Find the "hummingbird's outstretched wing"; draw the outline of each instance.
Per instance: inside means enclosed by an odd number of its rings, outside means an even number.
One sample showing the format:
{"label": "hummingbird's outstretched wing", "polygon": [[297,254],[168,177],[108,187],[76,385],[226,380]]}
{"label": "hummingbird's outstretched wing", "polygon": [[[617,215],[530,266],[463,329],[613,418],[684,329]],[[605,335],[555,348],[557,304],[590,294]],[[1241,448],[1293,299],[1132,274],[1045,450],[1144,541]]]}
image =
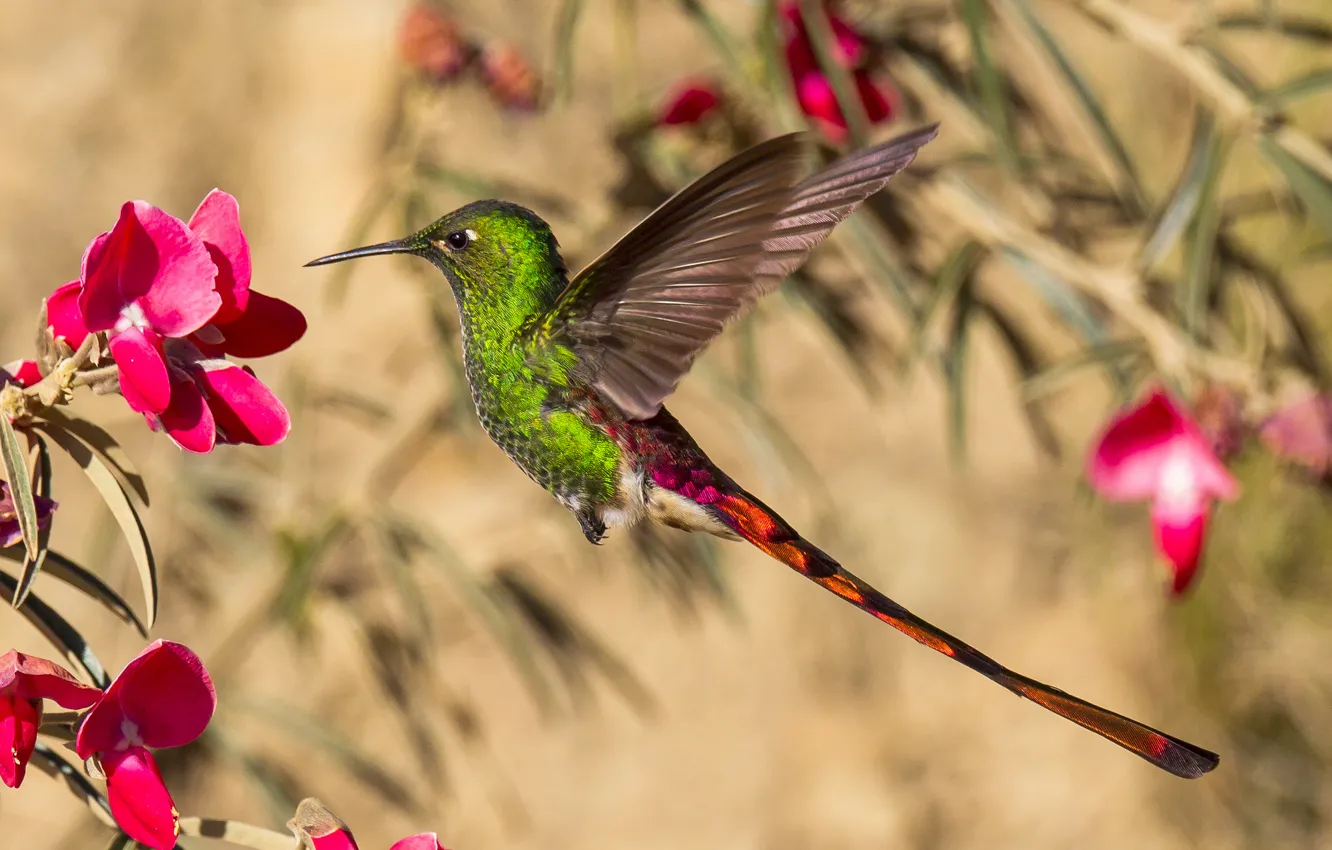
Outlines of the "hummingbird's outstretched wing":
{"label": "hummingbird's outstretched wing", "polygon": [[848,156],[796,186],[803,152],[799,134],[780,137],[748,149],[676,194],[572,280],[540,326],[538,339],[559,338],[574,348],[584,378],[632,419],[648,419],[657,412],[698,355],[725,326],[797,268],[838,223],[912,161],[920,147],[936,135],[937,124]]}

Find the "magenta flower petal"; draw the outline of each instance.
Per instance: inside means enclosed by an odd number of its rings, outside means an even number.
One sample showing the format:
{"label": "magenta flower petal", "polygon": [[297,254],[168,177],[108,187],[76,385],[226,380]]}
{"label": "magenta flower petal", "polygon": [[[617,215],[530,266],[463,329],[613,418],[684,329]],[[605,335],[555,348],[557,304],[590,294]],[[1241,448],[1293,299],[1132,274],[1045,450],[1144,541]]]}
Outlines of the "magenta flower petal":
{"label": "magenta flower petal", "polygon": [[50,699],[66,709],[77,710],[86,708],[94,704],[103,692],[99,689],[79,682],[69,671],[52,661],[11,650],[0,656],[0,694],[10,694],[27,699]]}
{"label": "magenta flower petal", "polygon": [[[865,59],[865,39],[846,21],[829,10],[825,10],[828,16],[838,49],[837,57],[839,62],[848,68],[858,68]],[[813,51],[810,45],[807,27],[798,2],[791,1],[783,4],[779,11],[783,20],[788,46],[797,43],[803,46],[805,54],[810,57],[810,63],[799,69],[792,65],[792,70],[806,71],[813,68]],[[788,51],[788,60],[792,57]]]}
{"label": "magenta flower petal", "polygon": [[391,846],[389,850],[447,850],[440,842],[436,833],[430,832],[409,836],[396,842]]}
{"label": "magenta flower petal", "polygon": [[213,288],[217,270],[205,245],[182,221],[145,202],[135,201],[123,204],[120,217],[112,231],[96,238],[85,253],[81,278],[84,286],[78,302],[88,329],[97,331],[123,329],[117,325],[146,323],[158,333],[174,337],[186,336],[208,322],[221,306],[221,298]]}
{"label": "magenta flower petal", "polygon": [[84,321],[79,302],[82,285],[81,281],[76,280],[59,287],[46,300],[48,326],[54,338],[63,338],[71,348],[77,349],[89,332]]}
{"label": "magenta flower petal", "polygon": [[225,360],[209,360],[198,363],[201,368],[195,376],[205,390],[208,404],[211,409],[221,435],[228,443],[244,443],[263,446],[273,445],[285,439],[291,428],[290,416],[281,401],[249,371]]}
{"label": "magenta flower petal", "polygon": [[1209,512],[1210,500],[1198,493],[1180,494],[1176,498],[1160,497],[1152,505],[1151,518],[1155,541],[1159,552],[1171,566],[1173,574],[1172,591],[1177,596],[1187,589],[1195,576],[1202,554]]}
{"label": "magenta flower petal", "polygon": [[222,304],[211,321],[215,324],[221,324],[233,321],[247,310],[252,271],[250,249],[240,224],[238,203],[232,195],[214,188],[205,198],[190,218],[187,226],[205,245],[217,269],[215,287]]}
{"label": "magenta flower petal", "polygon": [[657,122],[663,125],[696,125],[718,108],[721,103],[721,95],[715,84],[707,80],[699,79],[685,81],[677,85],[669,94],[665,103],[659,112]]}
{"label": "magenta flower petal", "polygon": [[155,850],[173,850],[179,833],[179,815],[154,758],[145,748],[135,746],[127,749],[102,753],[99,761],[106,776],[107,796],[113,818],[125,834],[135,841]]}
{"label": "magenta flower petal", "polygon": [[870,124],[877,124],[889,119],[896,113],[897,91],[886,85],[877,83],[865,72],[856,72],[855,83]]}
{"label": "magenta flower petal", "polygon": [[76,739],[76,749],[82,758],[127,744],[137,746],[144,745],[160,748],[181,746],[195,740],[206,728],[216,707],[216,695],[211,679],[198,656],[180,643],[158,640],[148,646],[119,674],[84,720]]}
{"label": "magenta flower petal", "polygon": [[205,401],[203,394],[190,375],[183,372],[173,371],[171,378],[171,394],[170,403],[153,424],[160,427],[178,447],[191,452],[205,454],[213,450],[216,440],[216,423],[212,412]]}
{"label": "magenta flower petal", "polygon": [[214,343],[198,343],[197,338],[193,338],[204,352],[216,356],[224,353],[241,358],[254,358],[268,356],[284,350],[300,339],[307,330],[307,322],[301,311],[294,306],[280,299],[251,291],[245,312],[237,318],[225,324],[212,323],[206,330],[216,331],[222,341]]}
{"label": "magenta flower petal", "polygon": [[0,691],[0,782],[9,787],[17,789],[24,779],[27,764],[34,750],[42,713],[40,701],[16,696],[8,696]]}
{"label": "magenta flower petal", "polygon": [[122,332],[111,336],[109,344],[110,352],[118,367],[121,393],[131,408],[137,412],[159,414],[167,408],[171,395],[171,384],[159,337],[154,332],[132,327]]}
{"label": "magenta flower petal", "polygon": [[0,386],[12,382],[23,388],[30,387],[40,382],[43,377],[36,361],[30,360],[17,360],[0,367]]}
{"label": "magenta flower petal", "polygon": [[1094,488],[1106,498],[1117,501],[1151,499],[1162,485],[1163,476],[1168,469],[1189,476],[1196,490],[1215,498],[1234,499],[1238,492],[1238,483],[1215,455],[1208,440],[1191,420],[1185,417],[1167,394],[1157,388],[1141,404],[1114,419],[1100,437],[1088,459],[1087,476]]}

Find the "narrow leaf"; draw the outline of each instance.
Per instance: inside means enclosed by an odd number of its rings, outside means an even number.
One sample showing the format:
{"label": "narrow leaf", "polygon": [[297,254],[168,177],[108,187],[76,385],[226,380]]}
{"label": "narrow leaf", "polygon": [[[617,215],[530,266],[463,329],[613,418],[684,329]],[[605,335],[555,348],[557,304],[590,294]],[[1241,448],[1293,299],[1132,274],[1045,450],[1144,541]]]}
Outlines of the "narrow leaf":
{"label": "narrow leaf", "polygon": [[1328,234],[1332,235],[1332,184],[1292,156],[1269,136],[1265,134],[1259,137],[1259,147],[1263,155],[1282,175],[1308,212]]}
{"label": "narrow leaf", "polygon": [[[100,688],[106,688],[111,682],[103,666],[80,633],[53,609],[48,606],[35,594],[30,594],[26,604],[18,611],[74,665],[81,669],[90,683]],[[0,571],[0,588],[11,593],[17,589],[18,581],[7,573]]]}
{"label": "narrow leaf", "polygon": [[1325,44],[1332,44],[1332,25],[1316,18],[1292,15],[1282,15],[1270,12],[1259,14],[1233,14],[1221,17],[1217,22],[1218,29],[1227,30],[1253,30],[1274,29],[1285,35]]}
{"label": "narrow leaf", "polygon": [[561,102],[566,102],[572,93],[574,67],[576,32],[584,4],[583,0],[564,0],[558,15],[554,44],[555,66],[553,77],[553,88],[556,98]]}
{"label": "narrow leaf", "polygon": [[[25,575],[23,586],[29,585],[36,570],[36,559],[39,547],[38,536],[39,532],[37,513],[26,457],[12,423],[7,416],[0,415],[0,453],[11,496],[15,506],[17,520],[29,559],[33,561],[32,575]],[[13,601],[16,607],[22,603],[21,597],[16,595]]]}
{"label": "narrow leaf", "polygon": [[1270,110],[1281,110],[1289,106],[1294,102],[1304,98],[1332,92],[1332,69],[1319,69],[1271,88],[1262,96],[1259,105]]}
{"label": "narrow leaf", "polygon": [[849,142],[853,148],[863,147],[868,140],[869,121],[864,105],[851,74],[847,69],[838,54],[839,48],[828,14],[824,0],[799,0],[799,8],[819,69],[831,85],[839,109],[846,122]]}
{"label": "narrow leaf", "polygon": [[1185,329],[1196,342],[1205,336],[1205,321],[1211,299],[1216,240],[1221,218],[1221,209],[1218,199],[1220,181],[1224,171],[1228,146],[1225,141],[1219,141],[1203,181],[1187,249],[1183,316]]}
{"label": "narrow leaf", "polygon": [[122,487],[133,491],[145,507],[150,505],[149,496],[142,477],[117,441],[105,430],[88,420],[67,415],[54,407],[43,412],[42,416],[51,426],[42,428],[49,433],[49,427],[58,427],[71,433],[102,458],[121,482]]}
{"label": "narrow leaf", "polygon": [[[43,528],[39,528],[37,536],[37,553],[35,557],[30,556],[25,549],[20,576],[20,587],[15,591],[14,602],[16,606],[20,605],[27,596],[38,573],[45,567],[49,548],[51,531],[54,518]],[[36,495],[46,499],[51,499],[52,484],[51,459],[46,441],[35,431],[27,431],[26,434],[31,448],[36,448],[36,454],[32,485]],[[8,555],[10,550],[6,549],[2,554]]]}
{"label": "narrow leaf", "polygon": [[1029,0],[1011,0],[1020,17],[1061,75],[1098,134],[1100,143],[1119,169],[1119,189],[1135,210],[1140,210],[1145,202],[1145,194],[1135,167],[1123,143],[1095,93],[1073,63],[1071,58],[1033,10]]}
{"label": "narrow leaf", "polygon": [[1206,183],[1213,171],[1213,163],[1221,146],[1212,112],[1200,109],[1195,120],[1192,148],[1183,174],[1158,219],[1151,235],[1147,240],[1138,257],[1138,269],[1143,272],[1151,271],[1171,252],[1193,218]]}
{"label": "narrow leaf", "polygon": [[138,570],[146,604],[145,624],[150,629],[155,621],[158,607],[157,570],[147,535],[139,516],[126,492],[106,461],[69,433],[59,428],[43,425],[42,430],[67,452],[82,469],[99,493],[116,520],[129,546]]}
{"label": "narrow leaf", "polygon": [[985,0],[961,0],[961,14],[968,31],[974,68],[975,82],[981,104],[994,135],[998,155],[1008,169],[1014,172],[1019,171],[1018,147],[1009,110],[1009,101],[1004,80],[992,54]]}
{"label": "narrow leaf", "polygon": [[960,463],[966,459],[966,360],[969,344],[969,331],[973,301],[973,279],[971,275],[964,275],[957,292],[948,344],[944,356],[944,371],[948,395],[949,447],[953,460]]}
{"label": "narrow leaf", "polygon": [[929,338],[939,318],[952,306],[964,284],[973,272],[984,251],[982,244],[973,240],[965,243],[952,253],[941,267],[935,278],[933,286],[920,315],[913,328],[911,341],[902,365],[901,373],[906,374],[924,352]]}
{"label": "narrow leaf", "polygon": [[1086,348],[1064,360],[1054,364],[1024,381],[1021,388],[1023,398],[1037,400],[1064,388],[1086,368],[1097,367],[1118,371],[1122,361],[1139,358],[1144,355],[1142,343],[1136,340],[1110,342]]}
{"label": "narrow leaf", "polygon": [[[142,637],[147,637],[147,629],[126,601],[115,591],[94,574],[59,552],[48,550],[44,564],[43,573],[66,583],[98,602],[123,622],[132,626]],[[16,562],[21,562],[18,553],[0,549],[0,556]]]}

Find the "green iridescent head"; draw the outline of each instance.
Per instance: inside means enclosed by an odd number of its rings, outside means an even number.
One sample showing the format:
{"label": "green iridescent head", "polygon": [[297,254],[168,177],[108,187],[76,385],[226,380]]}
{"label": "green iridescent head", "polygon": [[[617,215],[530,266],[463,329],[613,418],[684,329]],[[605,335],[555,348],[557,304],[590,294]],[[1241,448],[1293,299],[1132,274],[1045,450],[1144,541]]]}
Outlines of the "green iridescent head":
{"label": "green iridescent head", "polygon": [[567,282],[567,270],[550,226],[534,212],[516,204],[497,200],[477,201],[450,212],[418,232],[404,238],[321,257],[305,265],[317,266],[378,254],[412,254],[429,260],[446,276],[462,311],[481,310],[520,321],[550,305]]}

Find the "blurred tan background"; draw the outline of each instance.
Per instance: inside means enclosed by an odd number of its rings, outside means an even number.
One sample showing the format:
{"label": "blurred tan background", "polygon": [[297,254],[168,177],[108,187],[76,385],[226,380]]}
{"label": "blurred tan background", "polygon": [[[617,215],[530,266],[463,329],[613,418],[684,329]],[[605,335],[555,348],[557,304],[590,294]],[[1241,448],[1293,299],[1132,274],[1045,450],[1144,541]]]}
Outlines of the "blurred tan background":
{"label": "blurred tan background", "polygon": [[[1109,407],[1105,393],[1076,392],[1055,409],[1070,454],[1062,465],[1042,460],[1025,427],[1007,363],[981,332],[970,383],[970,462],[959,470],[947,458],[943,391],[925,373],[869,401],[831,342],[799,311],[767,309],[758,329],[765,402],[821,472],[831,501],[771,466],[698,375],[686,381],[671,407],[719,463],[837,557],[910,608],[1020,671],[1222,753],[1221,768],[1196,783],[1177,780],[921,648],[738,543],[721,548],[735,611],[703,601],[692,616],[661,598],[634,568],[625,534],[590,549],[571,520],[469,424],[430,441],[392,497],[393,507],[439,531],[477,574],[520,564],[621,661],[636,687],[594,673],[572,707],[542,715],[511,660],[440,571],[417,569],[435,640],[433,685],[403,683],[417,719],[441,745],[435,777],[367,661],[375,624],[402,622],[401,600],[365,545],[336,543],[298,631],[276,627],[244,634],[219,679],[218,742],[165,765],[182,813],[236,818],[281,829],[272,801],[232,755],[258,753],[276,790],[319,797],[353,827],[362,848],[382,848],[411,831],[436,830],[450,848],[756,848],[882,848],[1330,846],[1328,659],[1326,498],[1255,460],[1243,467],[1246,501],[1223,509],[1198,593],[1172,605],[1152,554],[1145,509],[1097,507],[1077,494],[1079,451]],[[340,309],[325,303],[326,271],[300,268],[309,258],[345,248],[350,217],[374,178],[400,75],[393,49],[404,3],[339,0],[136,1],[0,0],[0,281],[4,281],[3,360],[27,355],[38,298],[76,275],[82,249],[128,198],[145,198],[184,218],[214,185],[237,195],[254,254],[254,287],[302,307],[312,330],[296,348],[255,367],[289,401],[321,387],[355,387],[413,419],[452,378],[436,357],[416,282],[402,263],[365,261]],[[278,450],[229,449],[204,459],[183,455],[126,414],[118,399],[81,400],[82,409],[123,439],[155,495],[149,521],[163,570],[162,616],[153,635],[188,642],[212,667],[275,584],[284,555],[271,529],[306,536],[339,504],[366,511],[359,488],[399,424],[297,407],[293,436]],[[610,145],[613,34],[600,0],[587,0],[573,101],[537,115],[500,114],[474,85],[440,95],[449,165],[579,198],[560,240],[584,262],[626,226],[605,195],[622,176]],[[1148,182],[1174,174],[1187,146],[1190,94],[1147,58],[1098,46],[1083,56],[1117,120],[1138,120],[1132,143]],[[22,790],[0,793],[0,830],[5,848],[102,847],[105,834],[58,784],[33,771]],[[74,469],[59,469],[56,545],[138,600],[134,568],[106,515]],[[650,98],[678,76],[717,62],[675,3],[640,3],[639,83]],[[331,755],[239,702],[292,705],[370,754],[417,799],[415,809],[389,804]],[[466,26],[514,41],[535,61],[548,62],[556,4],[527,0],[478,0],[454,4]],[[96,607],[45,577],[36,589],[83,625],[108,668],[119,669],[143,642]],[[238,532],[209,536],[190,493],[199,480],[232,482],[259,509]],[[0,616],[0,643],[43,655],[51,652],[18,616]],[[1301,274],[1307,308],[1326,307],[1326,264]],[[1271,558],[1302,562],[1278,594],[1260,577]],[[738,0],[711,4],[739,25],[753,10]],[[737,354],[726,340],[707,356],[722,364]],[[396,221],[384,221],[371,239],[402,235]]]}

